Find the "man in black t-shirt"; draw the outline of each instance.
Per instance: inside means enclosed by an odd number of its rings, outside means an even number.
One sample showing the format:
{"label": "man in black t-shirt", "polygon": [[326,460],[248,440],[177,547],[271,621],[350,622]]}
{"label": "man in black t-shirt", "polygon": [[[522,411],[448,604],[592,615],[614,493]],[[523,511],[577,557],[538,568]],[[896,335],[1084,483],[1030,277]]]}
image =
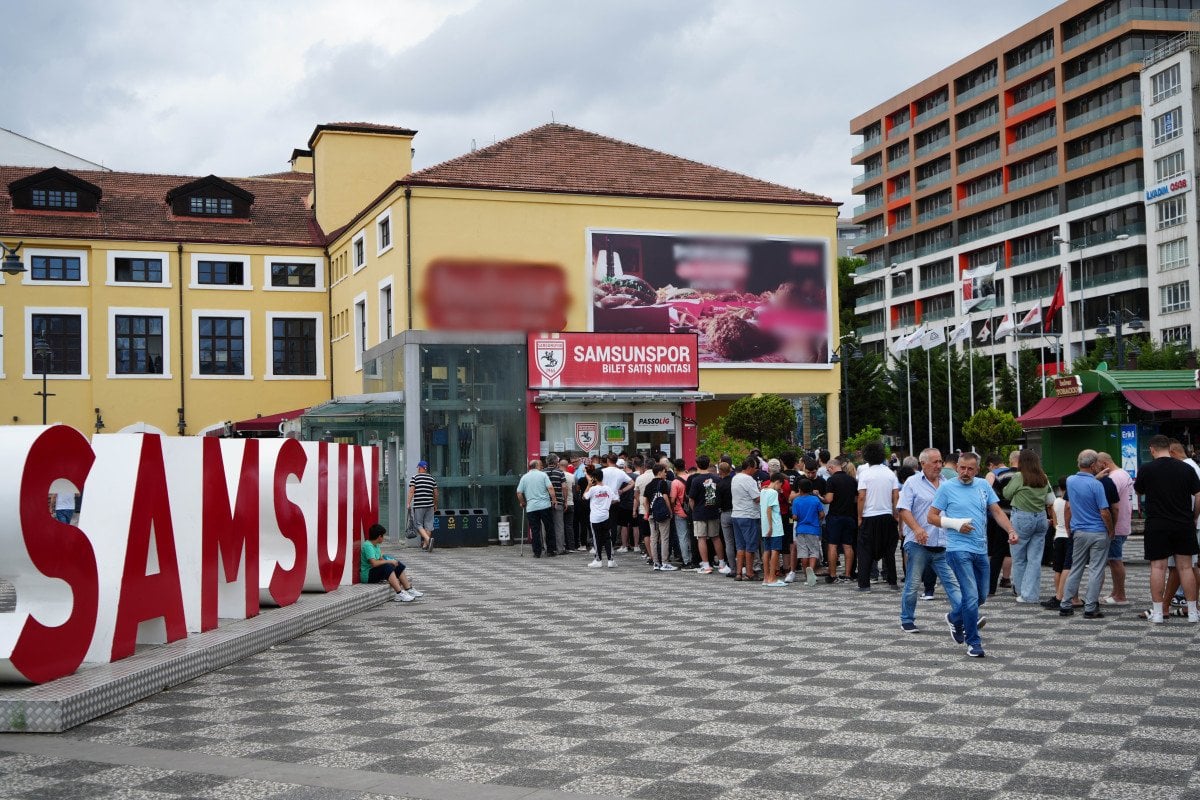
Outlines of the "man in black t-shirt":
{"label": "man in black t-shirt", "polygon": [[[828,572],[826,583],[832,583],[836,580],[848,583],[853,572],[855,553],[854,548],[857,536],[857,507],[858,485],[856,480],[844,472],[842,458],[831,458],[827,465],[829,477],[825,482],[826,490],[822,500],[830,506],[826,519]],[[837,578],[837,567],[839,548],[844,552],[845,562],[843,576]]]}
{"label": "man in black t-shirt", "polygon": [[1156,624],[1162,624],[1168,564],[1168,558],[1174,557],[1177,574],[1187,602],[1188,622],[1200,622],[1197,607],[1197,582],[1194,570],[1190,568],[1200,548],[1197,538],[1196,523],[1200,510],[1200,478],[1190,466],[1170,456],[1170,441],[1166,436],[1156,435],[1149,440],[1149,448],[1154,460],[1139,467],[1134,485],[1135,491],[1145,496],[1142,508],[1146,519],[1144,533],[1145,557],[1152,562],[1150,584],[1153,605],[1150,611],[1150,620]]}
{"label": "man in black t-shirt", "polygon": [[[732,520],[732,483],[733,471],[731,462],[724,457],[717,464],[718,477],[716,487],[717,498],[722,539],[726,554],[736,553],[736,544]],[[725,577],[734,577],[732,570]]]}
{"label": "man in black t-shirt", "polygon": [[717,560],[717,571],[721,574],[729,574],[732,570],[725,562],[725,551],[721,527],[721,513],[718,488],[720,478],[717,470],[712,469],[709,457],[701,454],[696,461],[697,471],[689,477],[686,488],[687,502],[690,510],[701,563],[697,571],[702,574],[710,574],[714,571],[709,561],[709,543],[712,543]]}

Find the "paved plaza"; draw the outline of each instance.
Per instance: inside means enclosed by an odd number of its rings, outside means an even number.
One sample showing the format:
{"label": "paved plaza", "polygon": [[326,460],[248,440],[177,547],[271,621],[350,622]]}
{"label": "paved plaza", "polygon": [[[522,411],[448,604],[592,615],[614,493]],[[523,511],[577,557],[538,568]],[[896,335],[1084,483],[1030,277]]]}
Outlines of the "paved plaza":
{"label": "paved plaza", "polygon": [[621,556],[618,569],[588,569],[585,554],[538,560],[494,547],[407,556],[423,600],[379,606],[59,735],[0,735],[0,795],[6,798],[385,798],[551,800],[591,796],[679,800],[888,799],[1200,798],[1200,668],[1196,656],[1200,630],[1177,618],[1156,629],[1135,616],[1148,596],[1148,565],[1131,563],[1131,596],[1140,601],[1099,621],[1068,618],[1000,597],[987,604],[986,660],[969,659],[947,632],[943,597],[919,604],[917,636],[898,630],[898,595],[885,588],[862,594],[847,586],[769,588],[696,573],[653,574],[635,555]]}

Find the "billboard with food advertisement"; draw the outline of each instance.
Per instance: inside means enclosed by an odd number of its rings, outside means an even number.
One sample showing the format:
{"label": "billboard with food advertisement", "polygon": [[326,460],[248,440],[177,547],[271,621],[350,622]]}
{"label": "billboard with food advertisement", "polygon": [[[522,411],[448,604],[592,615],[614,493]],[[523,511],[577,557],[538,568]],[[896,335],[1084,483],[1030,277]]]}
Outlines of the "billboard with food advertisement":
{"label": "billboard with food advertisement", "polygon": [[827,368],[832,328],[830,242],[823,238],[777,238],[602,230],[587,230],[590,330],[605,333],[697,333],[700,364],[709,367],[794,367]]}

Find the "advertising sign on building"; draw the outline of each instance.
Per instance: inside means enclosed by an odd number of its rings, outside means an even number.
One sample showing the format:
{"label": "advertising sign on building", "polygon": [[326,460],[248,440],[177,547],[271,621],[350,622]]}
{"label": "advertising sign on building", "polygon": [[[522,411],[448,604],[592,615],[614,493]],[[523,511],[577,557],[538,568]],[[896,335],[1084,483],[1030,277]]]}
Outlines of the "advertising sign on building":
{"label": "advertising sign on building", "polygon": [[628,423],[624,422],[606,422],[603,428],[604,444],[611,446],[626,446],[629,442],[629,430]]}
{"label": "advertising sign on building", "polygon": [[1133,424],[1122,424],[1121,429],[1121,468],[1127,472],[1132,477],[1136,477],[1138,462],[1138,451],[1137,426]]}
{"label": "advertising sign on building", "polygon": [[634,413],[634,431],[673,431],[675,428],[675,416],[670,413]]}
{"label": "advertising sign on building", "polygon": [[1187,175],[1182,175],[1168,182],[1146,190],[1145,197],[1146,202],[1153,202],[1190,190],[1190,183]]}
{"label": "advertising sign on building", "polygon": [[590,317],[591,330],[602,333],[698,333],[700,363],[717,367],[806,367],[827,369],[832,320],[830,285],[831,245],[827,238],[718,237],[671,233],[588,230]]}
{"label": "advertising sign on building", "polygon": [[529,388],[573,388],[696,389],[699,384],[697,335],[693,334],[621,334],[543,333],[529,335],[527,339]]}
{"label": "advertising sign on building", "polygon": [[1082,382],[1080,377],[1076,375],[1060,377],[1054,378],[1054,392],[1056,397],[1067,397],[1082,395]]}

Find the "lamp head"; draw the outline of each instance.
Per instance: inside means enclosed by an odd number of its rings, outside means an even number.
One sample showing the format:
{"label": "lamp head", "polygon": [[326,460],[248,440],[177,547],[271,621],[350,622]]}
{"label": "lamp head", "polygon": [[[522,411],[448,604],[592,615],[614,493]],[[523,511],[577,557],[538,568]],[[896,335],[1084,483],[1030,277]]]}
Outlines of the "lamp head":
{"label": "lamp head", "polygon": [[17,253],[23,244],[22,242],[11,248],[0,242],[0,247],[3,251],[3,258],[0,264],[0,271],[6,274],[16,276],[25,272],[25,265]]}

